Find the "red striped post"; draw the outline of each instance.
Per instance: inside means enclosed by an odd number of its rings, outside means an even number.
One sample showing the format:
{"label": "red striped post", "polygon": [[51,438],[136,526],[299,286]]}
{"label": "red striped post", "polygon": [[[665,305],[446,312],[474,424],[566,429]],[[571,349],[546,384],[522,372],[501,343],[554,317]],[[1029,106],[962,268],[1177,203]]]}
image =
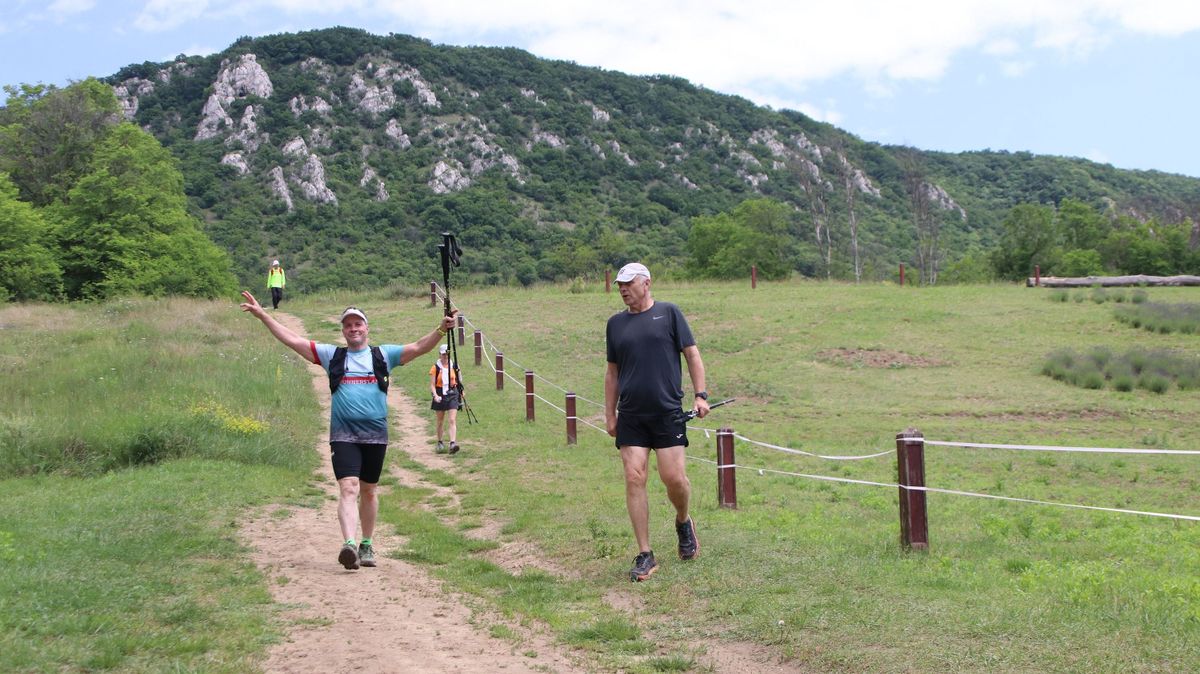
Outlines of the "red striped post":
{"label": "red striped post", "polygon": [[737,509],[735,461],[733,429],[726,427],[717,430],[717,469],[718,503],[719,507]]}
{"label": "red striped post", "polygon": [[458,333],[458,345],[462,347],[465,343],[465,329],[464,325],[465,321],[465,317],[460,313],[457,317]]}
{"label": "red striped post", "polygon": [[904,549],[928,550],[928,536],[926,494],[924,490],[911,489],[911,487],[925,487],[924,460],[923,456],[924,442],[923,435],[916,429],[910,428],[896,436],[898,458],[899,508],[901,531],[901,544]]}
{"label": "red striped post", "polygon": [[577,433],[576,394],[567,391],[565,408],[566,412],[566,428],[567,444],[572,445],[577,443]]}
{"label": "red striped post", "polygon": [[482,334],[480,330],[476,329],[474,332],[474,364],[477,366],[481,365],[482,359]]}
{"label": "red striped post", "polygon": [[432,307],[436,306],[437,302],[437,285],[435,281],[430,281],[430,306]]}
{"label": "red striped post", "polygon": [[503,390],[504,386],[503,356],[502,352],[497,351],[495,357],[496,383],[496,390]]}
{"label": "red striped post", "polygon": [[611,269],[605,269],[605,292],[606,294],[611,292]]}
{"label": "red striped post", "polygon": [[899,263],[899,284],[902,288],[905,283],[905,267],[904,263]]}
{"label": "red striped post", "polygon": [[756,265],[751,265],[751,272],[752,290],[757,288],[757,270]]}
{"label": "red striped post", "polygon": [[526,409],[526,421],[531,422],[535,421],[534,412],[534,372],[527,370],[525,371]]}

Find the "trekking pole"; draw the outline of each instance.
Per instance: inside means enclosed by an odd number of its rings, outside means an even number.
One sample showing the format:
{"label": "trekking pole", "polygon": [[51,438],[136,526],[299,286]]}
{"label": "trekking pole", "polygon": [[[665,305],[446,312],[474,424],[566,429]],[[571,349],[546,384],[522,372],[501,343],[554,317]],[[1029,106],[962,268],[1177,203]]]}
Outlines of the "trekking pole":
{"label": "trekking pole", "polygon": [[[715,408],[730,403],[734,402],[737,398],[731,398],[710,404],[709,407],[710,411]],[[694,419],[697,415],[695,410],[688,410],[684,412],[686,420]]]}
{"label": "trekking pole", "polygon": [[[459,266],[462,252],[453,234],[446,232],[442,233],[443,242],[438,245],[443,273],[444,305],[444,315],[450,317],[453,313],[452,304],[450,296],[450,266]],[[478,423],[478,420],[465,398],[464,388],[458,363],[456,346],[456,342],[453,337],[454,333],[451,329],[446,335],[448,350],[456,382],[455,386],[458,392],[462,408],[466,414],[468,423]]]}

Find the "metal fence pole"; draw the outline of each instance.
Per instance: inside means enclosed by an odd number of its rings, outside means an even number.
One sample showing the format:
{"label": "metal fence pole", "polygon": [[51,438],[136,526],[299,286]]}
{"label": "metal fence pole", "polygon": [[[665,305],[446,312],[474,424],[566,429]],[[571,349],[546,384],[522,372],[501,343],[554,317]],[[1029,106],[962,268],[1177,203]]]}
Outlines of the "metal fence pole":
{"label": "metal fence pole", "polygon": [[718,506],[726,508],[737,508],[735,459],[734,454],[733,429],[726,427],[717,430],[717,464]]}
{"label": "metal fence pole", "polygon": [[577,443],[577,426],[576,397],[575,393],[567,391],[565,404],[566,416],[566,428],[567,444],[572,445]]}
{"label": "metal fence pole", "polygon": [[911,489],[925,486],[924,461],[923,453],[924,445],[923,435],[916,429],[910,428],[896,436],[898,459],[899,507],[901,545],[906,549],[928,550],[928,537],[926,492],[922,489]]}
{"label": "metal fence pole", "polygon": [[535,398],[534,385],[534,373],[526,369],[525,374],[526,421],[531,422],[535,420],[534,403]]}

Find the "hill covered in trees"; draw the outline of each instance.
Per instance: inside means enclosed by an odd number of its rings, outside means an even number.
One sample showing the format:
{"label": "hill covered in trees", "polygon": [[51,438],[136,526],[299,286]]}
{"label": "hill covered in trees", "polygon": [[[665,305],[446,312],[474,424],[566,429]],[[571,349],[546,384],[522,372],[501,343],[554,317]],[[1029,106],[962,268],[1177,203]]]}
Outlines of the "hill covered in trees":
{"label": "hill covered in trees", "polygon": [[108,79],[127,119],[149,132],[178,159],[189,206],[210,238],[229,253],[241,282],[259,286],[268,260],[277,256],[288,266],[290,286],[300,290],[428,280],[434,273],[437,233],[454,230],[467,250],[463,263],[474,282],[516,284],[593,275],[629,259],[642,259],[666,275],[702,277],[741,274],[753,262],[769,277],[791,274],[866,280],[890,278],[903,261],[926,283],[1023,276],[1034,263],[1053,271],[1194,272],[1200,213],[1200,179],[1154,172],[1124,171],[1089,161],[1009,152],[936,153],[871,143],[793,111],[775,111],[668,76],[638,77],[539,58],[517,49],[447,47],[411,37],[338,29],[241,39],[220,54],[129,66]]}

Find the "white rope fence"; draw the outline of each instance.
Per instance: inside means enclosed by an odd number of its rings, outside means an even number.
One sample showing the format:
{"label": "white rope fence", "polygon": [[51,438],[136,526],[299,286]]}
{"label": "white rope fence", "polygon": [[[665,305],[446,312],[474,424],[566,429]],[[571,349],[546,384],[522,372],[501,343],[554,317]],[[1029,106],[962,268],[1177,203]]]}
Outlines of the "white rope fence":
{"label": "white rope fence", "polygon": [[[716,466],[718,470],[742,468],[762,476],[770,474],[829,482],[903,489],[912,492],[935,493],[1056,507],[1137,515],[1200,522],[1199,516],[1056,502],[958,490],[803,473],[734,463],[726,464],[686,453],[686,459]],[[928,440],[921,438],[911,438],[928,446],[957,447],[963,448],[1092,453],[1200,456],[1200,451],[1184,450],[1004,444]],[[841,455],[821,454],[756,440],[733,432],[732,437],[747,444],[786,454],[835,461],[849,461],[866,460],[895,455],[896,451],[891,449],[863,455]],[[464,323],[480,334],[483,357],[494,374],[499,372],[493,363],[494,355],[503,353],[478,326],[464,316]],[[525,383],[508,373],[508,366],[532,373],[533,377],[565,394],[571,393],[567,389],[529,370],[507,356],[503,376],[525,390]],[[533,397],[567,417],[567,410],[536,393],[531,393]],[[575,420],[606,435],[608,431],[580,416],[574,416]],[[689,430],[704,432],[706,438],[721,431],[700,426],[686,425]],[[575,394],[575,399],[603,408],[603,404]],[[444,294],[438,286],[437,295],[444,299]],[[492,352],[492,358],[486,357],[489,346]]]}

